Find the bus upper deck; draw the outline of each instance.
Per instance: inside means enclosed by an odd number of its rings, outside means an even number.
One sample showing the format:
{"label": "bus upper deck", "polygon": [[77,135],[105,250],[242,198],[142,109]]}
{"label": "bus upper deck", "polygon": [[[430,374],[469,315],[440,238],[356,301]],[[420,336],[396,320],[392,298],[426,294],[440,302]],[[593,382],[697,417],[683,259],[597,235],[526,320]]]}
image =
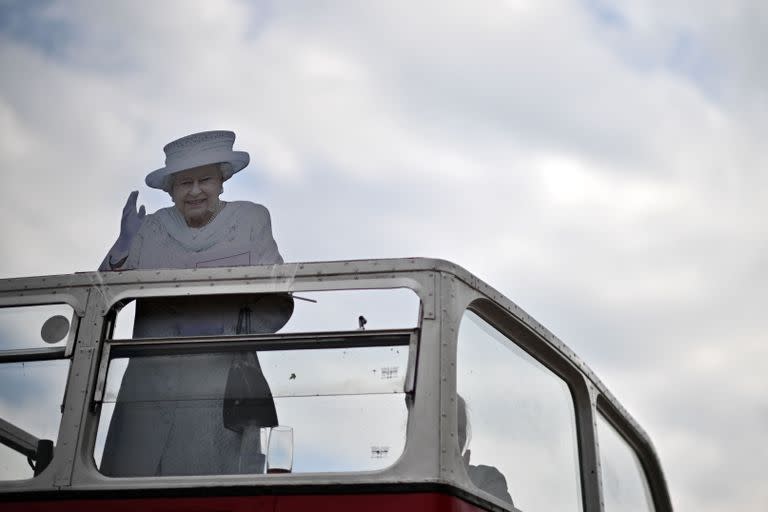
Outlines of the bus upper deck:
{"label": "bus upper deck", "polygon": [[[78,510],[150,508],[154,510],[356,510],[669,511],[671,506],[663,474],[650,439],[592,372],[567,346],[504,296],[462,268],[440,259],[395,259],[283,264],[270,266],[89,273],[2,280],[0,284],[0,498],[4,510]],[[288,312],[285,326],[269,321],[277,311]],[[214,317],[229,328],[205,332]],[[234,296],[248,307],[230,308]]]}

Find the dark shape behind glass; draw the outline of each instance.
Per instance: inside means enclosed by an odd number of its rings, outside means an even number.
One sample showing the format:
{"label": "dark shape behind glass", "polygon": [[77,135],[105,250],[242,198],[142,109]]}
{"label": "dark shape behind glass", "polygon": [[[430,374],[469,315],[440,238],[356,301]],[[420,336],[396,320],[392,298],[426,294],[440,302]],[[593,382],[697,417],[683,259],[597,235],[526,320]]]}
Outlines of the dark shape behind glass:
{"label": "dark shape behind glass", "polygon": [[502,500],[514,505],[513,501],[508,491],[508,487],[506,479],[502,473],[495,467],[486,465],[470,465],[471,450],[467,447],[471,438],[471,429],[465,400],[461,396],[457,395],[457,429],[459,446],[462,457],[468,476],[477,487]]}
{"label": "dark shape behind glass", "polygon": [[55,315],[47,320],[43,325],[41,329],[41,337],[46,343],[53,344],[60,342],[66,337],[70,329],[70,324],[68,319],[61,315]]}

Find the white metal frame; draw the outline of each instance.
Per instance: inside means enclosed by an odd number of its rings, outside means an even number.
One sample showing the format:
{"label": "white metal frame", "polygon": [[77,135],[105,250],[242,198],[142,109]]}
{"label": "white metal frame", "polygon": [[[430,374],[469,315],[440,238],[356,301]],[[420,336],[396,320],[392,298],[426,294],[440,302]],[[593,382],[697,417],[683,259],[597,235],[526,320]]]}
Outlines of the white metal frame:
{"label": "white metal frame", "polygon": [[[566,381],[574,397],[584,511],[602,511],[600,465],[595,422],[598,408],[634,448],[646,473],[657,512],[672,510],[667,489],[651,440],[594,374],[564,343],[503,295],[462,268],[444,260],[411,258],[287,264],[270,266],[92,273],[0,280],[0,307],[65,302],[75,308],[77,324],[66,350],[57,352],[55,358],[68,357],[72,360],[55,456],[49,467],[35,478],[21,481],[0,482],[0,501],[31,493],[50,494],[123,491],[206,488],[217,489],[249,488],[255,493],[277,486],[283,489],[331,486],[435,486],[444,488],[491,510],[512,510],[508,505],[478,490],[469,482],[455,448],[456,423],[456,350],[458,327],[465,310],[471,309]],[[112,308],[131,298],[188,294],[264,293],[388,288],[410,288],[420,297],[421,309],[419,325],[410,347],[409,374],[416,384],[409,408],[405,450],[399,460],[385,470],[360,473],[336,473],[133,478],[108,478],[97,472],[92,455],[99,420],[98,400],[109,350],[107,336]],[[25,354],[0,354],[0,362]],[[295,338],[299,335],[287,334],[275,337]]]}

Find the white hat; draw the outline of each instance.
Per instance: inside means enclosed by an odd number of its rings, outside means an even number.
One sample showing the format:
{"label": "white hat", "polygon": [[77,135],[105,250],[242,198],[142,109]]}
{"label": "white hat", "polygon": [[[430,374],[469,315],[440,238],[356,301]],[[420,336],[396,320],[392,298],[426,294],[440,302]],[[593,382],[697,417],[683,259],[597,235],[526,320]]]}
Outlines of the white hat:
{"label": "white hat", "polygon": [[149,187],[166,190],[167,186],[167,178],[173,174],[185,170],[210,164],[229,163],[221,168],[224,181],[248,165],[250,158],[247,152],[232,150],[235,138],[234,132],[218,130],[202,132],[189,135],[176,140],[166,145],[164,151],[166,155],[165,166],[148,174],[144,181]]}

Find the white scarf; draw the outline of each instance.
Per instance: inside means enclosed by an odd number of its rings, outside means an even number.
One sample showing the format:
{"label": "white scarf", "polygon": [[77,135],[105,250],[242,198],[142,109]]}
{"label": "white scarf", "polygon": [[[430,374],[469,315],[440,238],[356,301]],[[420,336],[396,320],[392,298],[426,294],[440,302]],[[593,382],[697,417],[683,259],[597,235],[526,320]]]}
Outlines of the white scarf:
{"label": "white scarf", "polygon": [[228,233],[226,226],[232,225],[232,219],[237,209],[226,203],[213,220],[199,228],[193,228],[188,226],[181,212],[175,206],[162,209],[156,212],[157,219],[162,225],[170,236],[186,249],[193,252],[197,252],[205,250],[224,240]]}

